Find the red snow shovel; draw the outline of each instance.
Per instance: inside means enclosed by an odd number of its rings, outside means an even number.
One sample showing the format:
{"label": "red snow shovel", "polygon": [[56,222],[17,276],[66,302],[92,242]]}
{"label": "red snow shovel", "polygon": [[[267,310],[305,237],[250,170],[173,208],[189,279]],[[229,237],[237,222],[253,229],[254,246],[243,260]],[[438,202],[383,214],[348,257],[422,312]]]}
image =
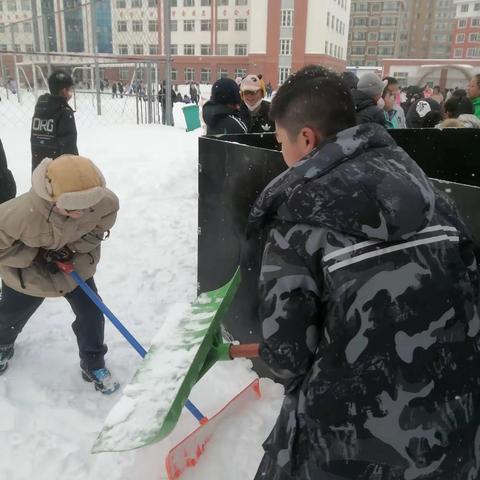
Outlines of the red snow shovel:
{"label": "red snow shovel", "polygon": [[[237,395],[216,414],[205,422],[183,440],[170,450],[166,458],[165,464],[169,480],[176,480],[189,468],[194,468],[197,464],[207,445],[221,422],[225,421],[237,412],[249,401],[261,398],[259,379],[256,379]],[[244,345],[230,345],[230,358],[254,358],[258,357],[259,344],[246,344]]]}

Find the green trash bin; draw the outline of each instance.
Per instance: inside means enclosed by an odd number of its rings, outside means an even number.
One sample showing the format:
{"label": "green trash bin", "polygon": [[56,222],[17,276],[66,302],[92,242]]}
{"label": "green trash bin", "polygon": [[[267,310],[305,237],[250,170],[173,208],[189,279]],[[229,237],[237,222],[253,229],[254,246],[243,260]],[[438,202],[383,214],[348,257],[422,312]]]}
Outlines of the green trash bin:
{"label": "green trash bin", "polygon": [[199,114],[199,106],[195,104],[187,105],[182,108],[186,123],[187,128],[186,131],[189,132],[201,127],[200,119]]}

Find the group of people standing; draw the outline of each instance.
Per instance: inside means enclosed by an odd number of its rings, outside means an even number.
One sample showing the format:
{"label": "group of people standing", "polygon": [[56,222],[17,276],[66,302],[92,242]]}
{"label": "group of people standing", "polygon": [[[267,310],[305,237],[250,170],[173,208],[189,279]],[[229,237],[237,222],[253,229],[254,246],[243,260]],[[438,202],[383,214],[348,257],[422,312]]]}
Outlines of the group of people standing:
{"label": "group of people standing", "polygon": [[231,133],[270,133],[275,131],[275,125],[269,115],[271,102],[264,100],[267,94],[264,82],[258,75],[251,74],[244,77],[239,83],[229,78],[223,78],[216,81],[212,87],[211,99],[203,107],[203,118],[207,127],[207,135]]}
{"label": "group of people standing", "polygon": [[403,128],[480,128],[480,75],[476,75],[471,79],[467,90],[458,89],[448,91],[444,96],[439,86],[432,88],[409,87],[402,92],[396,77],[386,77],[382,80],[374,73],[366,73],[358,78],[351,72],[344,72],[342,77],[351,90],[355,105],[357,120],[359,124],[372,122],[383,126],[388,129]]}

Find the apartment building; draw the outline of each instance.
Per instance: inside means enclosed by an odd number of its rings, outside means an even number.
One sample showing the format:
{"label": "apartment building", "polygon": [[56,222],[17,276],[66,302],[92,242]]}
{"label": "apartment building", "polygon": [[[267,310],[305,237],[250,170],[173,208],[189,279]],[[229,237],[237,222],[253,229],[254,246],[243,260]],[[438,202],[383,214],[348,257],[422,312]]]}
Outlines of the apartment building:
{"label": "apartment building", "polygon": [[[222,76],[242,76],[248,72],[261,73],[274,85],[283,82],[291,72],[308,63],[320,63],[338,70],[345,69],[351,0],[170,0],[171,34],[171,53],[173,57],[172,79],[177,82],[211,82]],[[54,52],[76,52],[93,53],[91,22],[93,18],[89,2],[82,4],[80,0],[0,0],[0,49],[21,52],[45,51]],[[95,28],[98,53],[134,60],[139,58],[160,59],[165,55],[163,27],[164,0],[96,0],[95,5]]]}
{"label": "apartment building", "polygon": [[403,42],[399,50],[399,56],[407,58],[439,58],[443,59],[450,58],[451,53],[453,26],[453,21],[455,14],[455,6],[453,0],[408,0],[405,15],[405,24],[407,28],[403,33]]}
{"label": "apartment building", "polygon": [[369,0],[352,0],[351,7],[348,55],[347,60],[349,65],[356,66],[380,66],[383,58],[399,56],[399,42],[406,9],[406,0],[389,1]]}
{"label": "apartment building", "polygon": [[480,59],[480,1],[476,1],[454,0],[455,8],[455,13],[452,48],[451,52],[454,59]]}

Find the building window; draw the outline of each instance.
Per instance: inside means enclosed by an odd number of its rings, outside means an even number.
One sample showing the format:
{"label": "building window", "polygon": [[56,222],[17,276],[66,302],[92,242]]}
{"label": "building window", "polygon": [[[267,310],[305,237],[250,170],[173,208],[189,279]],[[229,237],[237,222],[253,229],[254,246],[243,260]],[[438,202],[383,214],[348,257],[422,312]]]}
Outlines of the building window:
{"label": "building window", "polygon": [[201,20],[201,31],[211,31],[211,20]]}
{"label": "building window", "polygon": [[480,33],[471,33],[469,36],[469,42],[480,42]]}
{"label": "building window", "polygon": [[212,46],[209,44],[201,44],[201,55],[203,55],[207,56],[212,55]]}
{"label": "building window", "polygon": [[463,54],[463,50],[460,48],[456,48],[454,51],[454,57],[457,58],[461,58]]}
{"label": "building window", "polygon": [[368,35],[368,40],[371,41],[377,41],[378,39],[378,34],[375,32],[370,32]]}
{"label": "building window", "polygon": [[245,44],[235,44],[235,56],[246,56],[247,54],[247,45]]}
{"label": "building window", "polygon": [[0,44],[0,51],[7,51],[7,45],[5,44]]}
{"label": "building window", "polygon": [[5,33],[5,25],[4,23],[0,23],[0,33]]}
{"label": "building window", "polygon": [[195,55],[195,45],[193,44],[185,44],[184,47],[184,55]]}
{"label": "building window", "polygon": [[195,69],[191,67],[186,67],[184,70],[184,74],[185,82],[194,82],[195,80]]}
{"label": "building window", "polygon": [[183,31],[186,32],[194,32],[195,30],[195,20],[185,20],[183,26]]}
{"label": "building window", "polygon": [[119,44],[118,47],[118,51],[120,55],[128,55],[128,45],[124,44]]}
{"label": "building window", "polygon": [[135,32],[142,32],[143,30],[143,21],[139,20],[136,20],[132,21],[132,31]]}
{"label": "building window", "polygon": [[123,21],[117,21],[117,32],[127,32],[127,22],[122,20]]}
{"label": "building window", "polygon": [[394,53],[394,48],[392,47],[379,47],[379,55],[385,55],[392,56]]}
{"label": "building window", "polygon": [[368,47],[367,50],[367,54],[370,55],[376,55],[377,53],[377,48],[375,47]]}
{"label": "building window", "polygon": [[130,80],[130,72],[129,68],[125,67],[121,67],[119,70],[119,78],[120,80],[125,82]]}
{"label": "building window", "polygon": [[25,51],[28,53],[33,53],[34,51],[33,44],[26,44],[25,47]]}
{"label": "building window", "polygon": [[28,22],[23,24],[23,31],[26,33],[31,33],[32,31],[32,24]]}
{"label": "building window", "polygon": [[228,54],[228,44],[217,44],[216,49],[216,55],[223,56],[227,56]]}
{"label": "building window", "polygon": [[159,45],[157,44],[150,44],[149,47],[149,55],[159,55]]}
{"label": "building window", "polygon": [[132,8],[142,8],[142,0],[132,0]]}
{"label": "building window", "polygon": [[236,68],[234,77],[237,78],[237,77],[244,78],[247,74],[247,70],[244,68]]}
{"label": "building window", "polygon": [[[368,24],[368,18],[366,17],[359,17],[353,19],[353,26],[367,26]],[[378,23],[378,19],[376,19],[377,21]],[[375,19],[370,19],[373,20]]]}
{"label": "building window", "polygon": [[142,44],[134,44],[133,47],[133,54],[136,55],[143,55],[144,53],[144,49]]}
{"label": "building window", "polygon": [[457,34],[456,37],[456,43],[464,43],[465,39],[465,34],[461,33],[463,34]]}
{"label": "building window", "polygon": [[171,20],[170,27],[170,28],[172,32],[176,32],[178,29],[178,21],[176,20]]}
{"label": "building window", "polygon": [[177,0],[170,0],[170,7],[177,7]]}
{"label": "building window", "polygon": [[292,27],[293,25],[293,17],[294,11],[291,9],[285,9],[281,11],[281,26],[284,27]]}
{"label": "building window", "polygon": [[475,3],[474,6],[474,11],[480,11],[480,3]]}
{"label": "building window", "polygon": [[244,6],[248,5],[248,0],[235,0],[235,5],[238,6]]}
{"label": "building window", "polygon": [[235,31],[247,31],[247,19],[235,19]]}
{"label": "building window", "polygon": [[201,83],[207,84],[211,82],[211,69],[209,68],[202,68],[201,70],[201,74],[200,79]]}
{"label": "building window", "polygon": [[467,57],[470,58],[480,58],[480,48],[468,48],[467,53]]}
{"label": "building window", "polygon": [[[328,28],[330,25],[330,12],[327,12],[327,16],[326,25]],[[355,26],[355,21],[354,24]]]}
{"label": "building window", "polygon": [[325,48],[324,53],[327,54],[328,54],[328,48],[329,42],[327,41],[325,41]]}
{"label": "building window", "polygon": [[121,9],[126,8],[126,0],[116,0],[116,8],[117,8]]}
{"label": "building window", "polygon": [[31,5],[30,0],[21,0],[21,10],[25,10],[27,11],[31,10]]}
{"label": "building window", "polygon": [[279,84],[283,84],[287,80],[290,75],[290,67],[279,67]]}
{"label": "building window", "polygon": [[377,18],[374,18],[370,19],[369,25],[372,27],[378,27],[380,23],[380,20]]}
{"label": "building window", "polygon": [[178,73],[177,69],[172,69],[171,72],[171,80],[172,82],[176,82],[178,77]]}
{"label": "building window", "polygon": [[201,0],[201,6],[211,6],[211,0]]}
{"label": "building window", "polygon": [[461,12],[468,12],[469,10],[469,4],[462,4],[461,7]]}
{"label": "building window", "polygon": [[228,0],[217,0],[217,6],[228,6],[229,3]]}
{"label": "building window", "polygon": [[183,0],[183,6],[186,7],[194,7],[195,5],[195,0]]}
{"label": "building window", "polygon": [[7,0],[7,10],[10,11],[16,11],[17,9],[16,0]]}
{"label": "building window", "polygon": [[355,41],[365,41],[367,37],[367,32],[362,32],[354,31],[356,32],[352,32],[352,40]]}
{"label": "building window", "polygon": [[280,39],[280,55],[291,56],[292,54],[292,40],[290,39]]}
{"label": "building window", "polygon": [[463,19],[458,21],[458,28],[466,28],[467,24],[467,20]]}
{"label": "building window", "polygon": [[227,78],[229,75],[228,69],[225,69],[223,68],[218,70],[218,78]]}
{"label": "building window", "polygon": [[480,25],[480,18],[475,18],[473,19],[472,20],[472,26],[477,27],[479,27]]}
{"label": "building window", "polygon": [[170,47],[170,51],[171,55],[178,55],[178,45],[176,44],[171,44]]}
{"label": "building window", "polygon": [[158,30],[158,24],[157,20],[149,20],[148,24],[148,28],[149,32],[157,32]]}
{"label": "building window", "polygon": [[217,20],[217,31],[228,31],[228,20],[226,19],[220,19],[222,20]]}
{"label": "building window", "polygon": [[148,0],[148,7],[152,8],[156,8],[158,5],[158,4],[157,0]]}
{"label": "building window", "polygon": [[379,40],[382,41],[395,41],[395,32],[380,32],[379,35]]}

